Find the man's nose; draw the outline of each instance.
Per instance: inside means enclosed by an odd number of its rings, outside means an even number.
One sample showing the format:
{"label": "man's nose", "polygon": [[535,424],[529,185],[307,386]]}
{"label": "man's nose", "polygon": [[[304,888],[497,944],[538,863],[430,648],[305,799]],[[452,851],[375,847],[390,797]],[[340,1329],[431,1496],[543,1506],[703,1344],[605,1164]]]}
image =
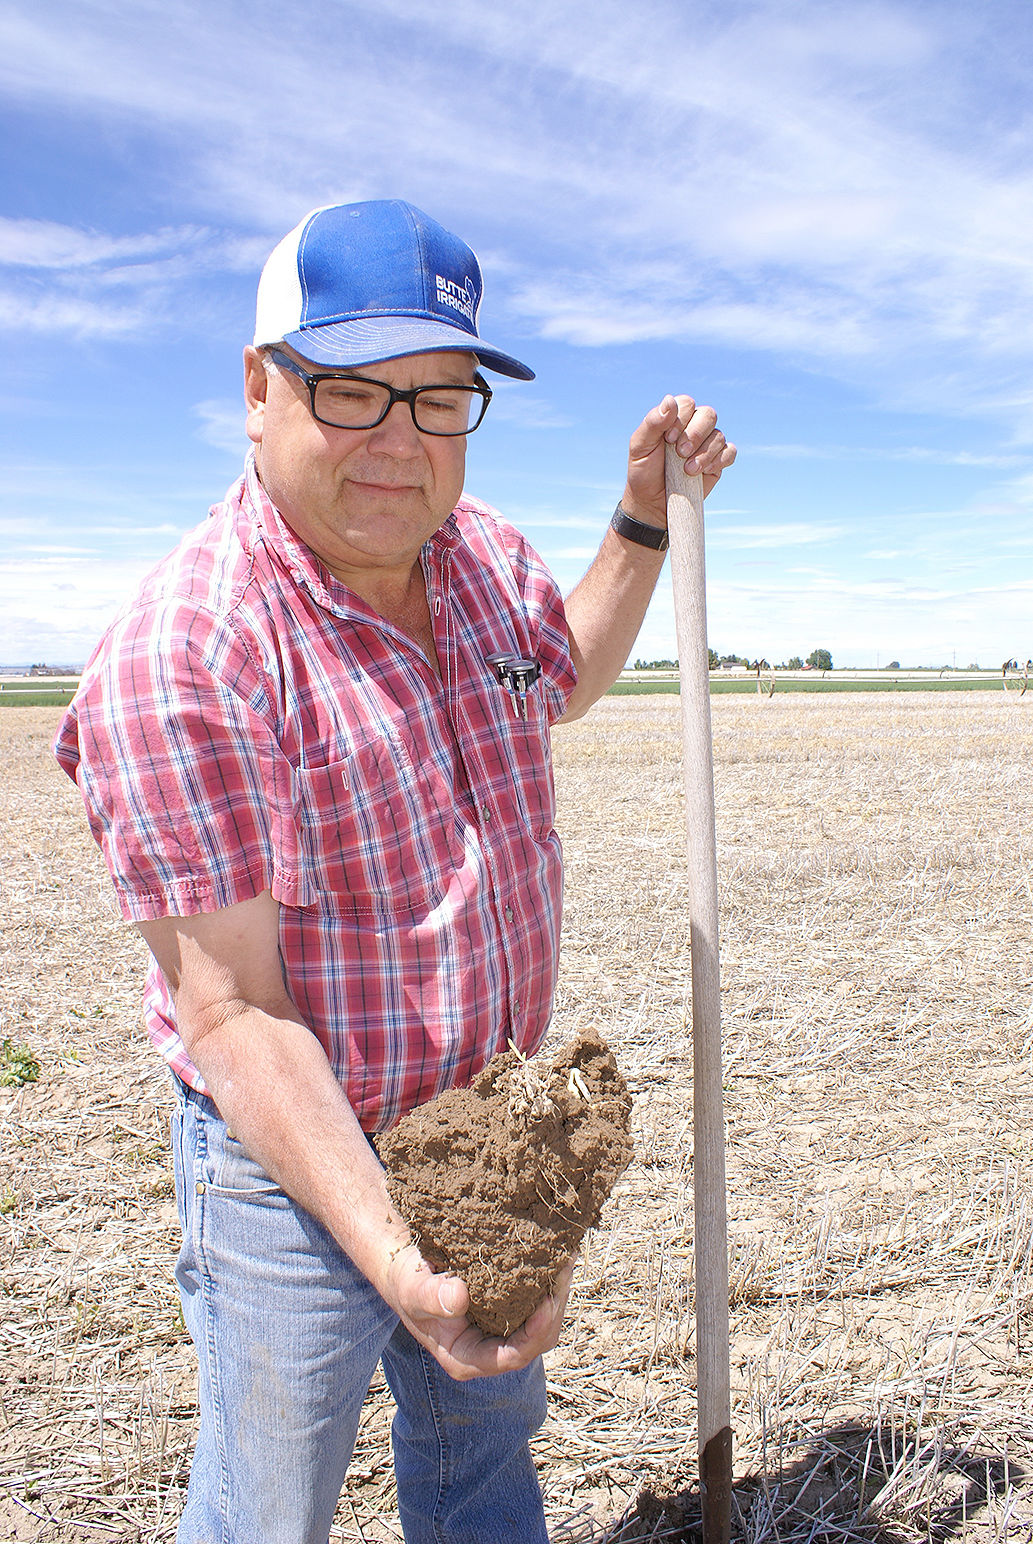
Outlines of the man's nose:
{"label": "man's nose", "polygon": [[404,401],[395,401],[384,419],[369,432],[369,443],[371,448],[390,454],[412,456],[421,446],[421,438],[414,421],[409,403]]}

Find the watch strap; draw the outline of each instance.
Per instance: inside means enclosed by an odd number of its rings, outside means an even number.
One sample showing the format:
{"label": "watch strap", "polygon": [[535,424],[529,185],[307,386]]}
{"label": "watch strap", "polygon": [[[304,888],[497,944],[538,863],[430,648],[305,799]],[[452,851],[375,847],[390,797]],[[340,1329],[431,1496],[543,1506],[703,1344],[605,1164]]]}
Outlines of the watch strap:
{"label": "watch strap", "polygon": [[625,512],[621,503],[618,503],[610,522],[612,529],[620,536],[636,544],[664,553],[669,547],[669,536],[667,530],[643,523],[634,519]]}

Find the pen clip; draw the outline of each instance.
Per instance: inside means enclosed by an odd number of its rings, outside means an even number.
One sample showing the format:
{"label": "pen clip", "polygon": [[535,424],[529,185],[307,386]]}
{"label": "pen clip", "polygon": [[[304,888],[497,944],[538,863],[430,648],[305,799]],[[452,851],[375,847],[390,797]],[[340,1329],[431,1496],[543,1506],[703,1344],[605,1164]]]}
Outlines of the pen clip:
{"label": "pen clip", "polygon": [[486,658],[486,663],[495,673],[499,682],[512,694],[515,713],[525,721],[527,718],[527,693],[542,674],[541,665],[536,659],[502,654],[496,654]]}

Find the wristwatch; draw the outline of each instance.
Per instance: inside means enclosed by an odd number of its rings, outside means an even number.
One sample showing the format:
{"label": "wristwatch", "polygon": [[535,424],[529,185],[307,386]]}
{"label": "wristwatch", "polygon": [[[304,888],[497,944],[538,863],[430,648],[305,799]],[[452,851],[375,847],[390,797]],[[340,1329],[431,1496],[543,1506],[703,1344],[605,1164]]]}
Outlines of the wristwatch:
{"label": "wristwatch", "polygon": [[666,529],[655,527],[636,520],[627,514],[619,502],[610,521],[611,528],[620,536],[636,544],[661,552],[669,549],[669,536]]}

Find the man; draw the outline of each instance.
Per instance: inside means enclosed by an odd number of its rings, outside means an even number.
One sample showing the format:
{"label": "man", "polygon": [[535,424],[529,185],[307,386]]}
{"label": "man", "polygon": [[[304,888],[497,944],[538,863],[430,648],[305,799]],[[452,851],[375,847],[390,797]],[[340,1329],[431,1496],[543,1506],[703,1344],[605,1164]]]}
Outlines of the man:
{"label": "man", "polygon": [[479,338],[480,269],[471,249],[418,210],[397,200],[314,211],[273,251],[260,282],[255,344],[244,351],[248,432],[255,446],[241,481],[145,583],[92,657],[55,749],[79,784],[126,916],[136,921],[154,956],[145,998],[149,1032],[176,1075],[174,1153],[183,1245],[177,1269],[186,1322],[200,1354],[200,1427],[179,1544],[325,1544],[369,1381],[379,1360],[399,1406],[393,1430],[400,1516],[409,1544],[540,1544],[547,1536],[528,1440],[545,1415],[541,1353],[557,1343],[570,1276],[507,1341],[486,1338],[469,1322],[463,1281],[430,1272],[389,1198],[371,1137],[447,1086],[465,1082],[510,1040],[531,1054],[546,1032],[556,972],[561,881],[549,748],[551,724],[582,715],[624,666],[664,559],[664,443],[711,485],[734,458],[711,409],[666,396],[633,434],[626,491],[596,560],[566,603],[524,538],[463,490],[465,447],[491,396],[478,367],[527,380],[533,372]]}

